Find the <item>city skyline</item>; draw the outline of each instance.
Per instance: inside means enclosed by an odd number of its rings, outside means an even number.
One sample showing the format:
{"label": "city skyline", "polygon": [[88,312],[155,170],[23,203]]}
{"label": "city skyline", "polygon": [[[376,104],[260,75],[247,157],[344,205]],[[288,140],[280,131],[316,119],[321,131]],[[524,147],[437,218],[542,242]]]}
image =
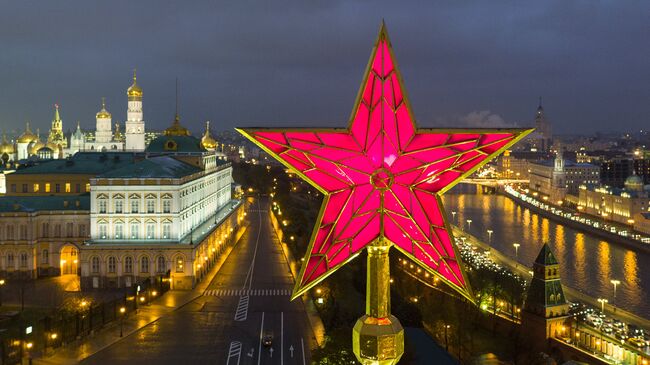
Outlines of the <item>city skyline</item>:
{"label": "city skyline", "polygon": [[374,7],[333,2],[327,5],[289,4],[275,8],[245,4],[212,5],[206,4],[160,5],[121,3],[102,6],[71,4],[39,4],[39,12],[29,12],[29,4],[10,4],[0,25],[5,50],[0,60],[4,65],[0,75],[7,91],[0,100],[0,130],[20,130],[28,119],[34,128],[48,129],[52,116],[52,104],[60,104],[65,130],[73,130],[79,120],[83,129],[92,129],[95,114],[101,107],[101,97],[107,97],[107,108],[121,124],[126,118],[126,94],[133,67],[138,69],[139,81],[146,93],[144,115],[151,129],[164,129],[174,118],[174,79],[180,78],[180,112],[183,123],[195,133],[202,130],[205,120],[211,120],[214,130],[282,123],[286,126],[346,125],[365,55],[381,18],[385,16],[388,26],[401,41],[395,51],[405,68],[405,80],[410,86],[418,124],[433,127],[464,124],[468,126],[531,126],[540,94],[553,129],[559,134],[589,127],[588,132],[613,130],[613,123],[627,132],[644,128],[649,92],[643,83],[647,48],[633,46],[643,42],[645,4],[550,4],[496,5],[487,10],[474,5],[419,4],[420,13],[384,4]]}

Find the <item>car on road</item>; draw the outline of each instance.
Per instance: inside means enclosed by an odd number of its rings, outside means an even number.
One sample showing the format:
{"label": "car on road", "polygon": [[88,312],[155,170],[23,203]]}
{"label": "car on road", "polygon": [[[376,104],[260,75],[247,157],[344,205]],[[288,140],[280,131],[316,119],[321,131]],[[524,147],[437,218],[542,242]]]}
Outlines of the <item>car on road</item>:
{"label": "car on road", "polygon": [[273,335],[271,334],[265,334],[262,339],[262,343],[265,347],[269,347],[272,345],[273,339]]}

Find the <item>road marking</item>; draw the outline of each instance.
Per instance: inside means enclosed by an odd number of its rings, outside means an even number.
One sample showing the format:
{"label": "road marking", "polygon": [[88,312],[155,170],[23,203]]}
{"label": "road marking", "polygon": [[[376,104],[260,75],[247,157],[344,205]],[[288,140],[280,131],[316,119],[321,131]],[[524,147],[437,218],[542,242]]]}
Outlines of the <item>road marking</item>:
{"label": "road marking", "polygon": [[303,361],[303,365],[306,365],[305,353],[304,346],[304,341],[302,337],[301,338],[301,343],[302,353]]}
{"label": "road marking", "polygon": [[204,296],[216,296],[220,297],[229,296],[289,296],[293,293],[291,289],[253,289],[249,290],[237,289],[209,289],[204,292]]}
{"label": "road marking", "polygon": [[284,363],[283,355],[284,351],[284,332],[283,334],[284,329],[283,325],[284,317],[283,312],[281,312],[281,345],[280,349],[281,353],[281,365],[285,364]]}
{"label": "road marking", "polygon": [[248,295],[244,295],[240,297],[237,309],[235,315],[234,320],[237,321],[244,321],[248,318],[247,317],[249,302],[249,297]]}
{"label": "road marking", "polygon": [[260,365],[261,357],[261,353],[262,341],[264,325],[264,318],[265,312],[262,312],[262,317],[261,322],[260,333],[258,351],[258,360],[257,364]]}
{"label": "road marking", "polygon": [[237,357],[237,361],[236,364],[239,365],[242,346],[242,343],[238,341],[232,341],[230,344],[229,352],[228,356],[227,363],[226,365],[229,365],[231,358],[236,357]]}
{"label": "road marking", "polygon": [[290,353],[290,357],[293,358],[294,352],[294,348],[292,344],[289,349]]}

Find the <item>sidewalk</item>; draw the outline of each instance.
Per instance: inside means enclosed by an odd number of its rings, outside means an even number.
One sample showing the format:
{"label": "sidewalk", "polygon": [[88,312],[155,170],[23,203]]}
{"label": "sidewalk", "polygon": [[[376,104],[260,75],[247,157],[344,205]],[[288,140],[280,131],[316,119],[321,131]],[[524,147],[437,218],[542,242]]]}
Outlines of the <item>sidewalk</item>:
{"label": "sidewalk", "polygon": [[171,313],[196,299],[202,295],[236,246],[248,227],[244,226],[240,228],[235,237],[235,244],[227,249],[218,259],[214,266],[197,286],[189,291],[168,291],[150,305],[139,307],[136,314],[130,314],[123,320],[123,338],[120,337],[120,321],[115,321],[101,329],[98,333],[88,336],[82,340],[73,342],[59,348],[49,355],[32,360],[34,364],[53,365],[77,364],[84,359],[96,353],[129,336],[144,327]]}

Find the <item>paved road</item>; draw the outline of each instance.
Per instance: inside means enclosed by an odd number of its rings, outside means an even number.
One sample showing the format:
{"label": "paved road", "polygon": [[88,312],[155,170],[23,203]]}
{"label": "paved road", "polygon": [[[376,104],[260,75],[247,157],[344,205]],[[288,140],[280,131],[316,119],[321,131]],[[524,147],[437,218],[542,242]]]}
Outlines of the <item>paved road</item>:
{"label": "paved road", "polygon": [[[303,304],[300,300],[289,302],[293,282],[284,256],[279,246],[273,242],[274,235],[268,217],[268,202],[265,198],[250,205],[247,216],[249,227],[207,289],[204,295],[168,316],[164,317],[83,361],[82,364],[224,364],[228,365],[297,364],[302,365],[310,363],[309,349],[316,346]],[[269,334],[273,336],[272,346],[264,346],[261,339]]]}

